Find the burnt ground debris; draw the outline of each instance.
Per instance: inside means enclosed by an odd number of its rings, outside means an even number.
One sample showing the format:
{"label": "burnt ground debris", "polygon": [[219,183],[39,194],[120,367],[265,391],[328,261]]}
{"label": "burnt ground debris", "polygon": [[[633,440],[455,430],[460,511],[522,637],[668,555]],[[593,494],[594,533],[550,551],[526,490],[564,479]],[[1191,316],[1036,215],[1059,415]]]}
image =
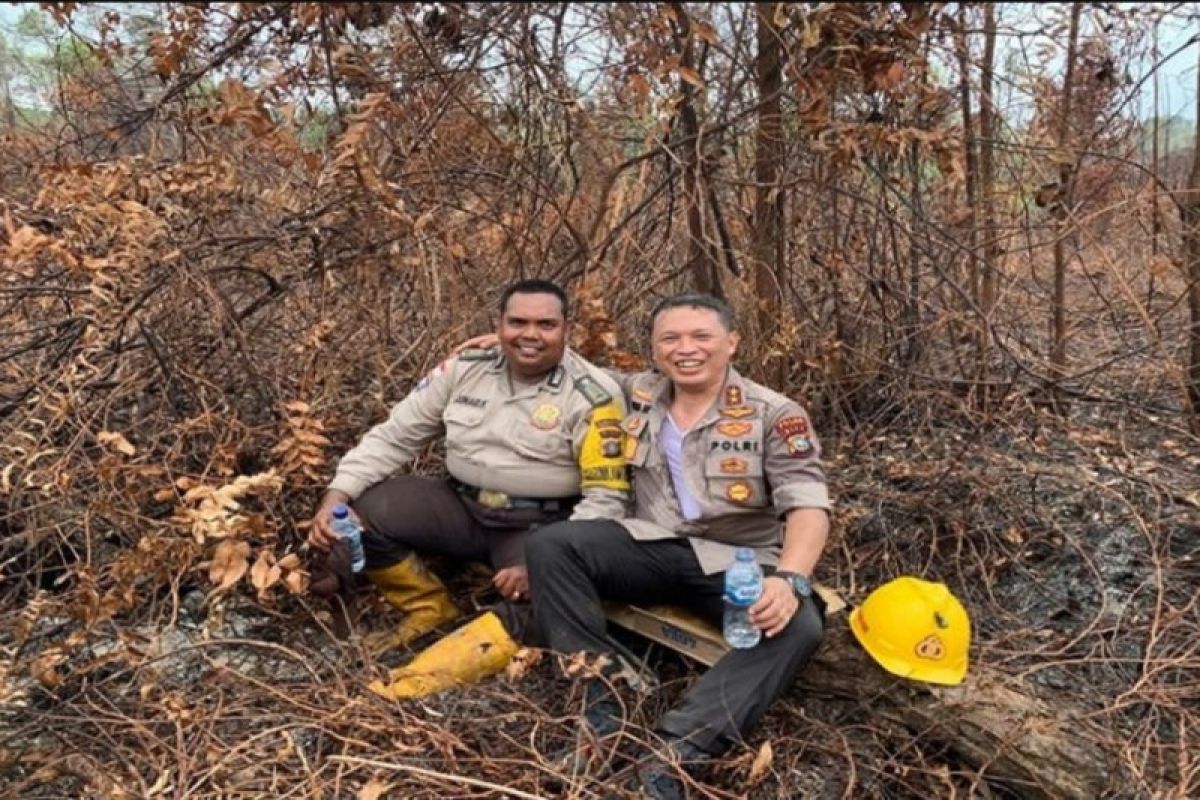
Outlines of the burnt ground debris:
{"label": "burnt ground debris", "polygon": [[[1112,735],[1094,744],[1119,762],[1111,796],[1135,797],[1197,780],[1183,752],[1196,709],[1198,556],[1200,552],[1197,456],[1147,421],[1127,427],[1077,405],[1074,419],[1061,419],[1033,407],[1011,409],[979,434],[940,423],[827,444],[839,503],[836,531],[822,573],[853,602],[893,575],[911,573],[946,581],[965,602],[975,625],[972,662],[1010,676],[1042,701],[1082,707]],[[322,606],[295,596],[269,606],[244,593],[212,594],[194,573],[86,634],[68,610],[53,605],[70,591],[30,593],[30,602],[5,613],[6,690],[0,786],[20,797],[143,796],[170,791],[198,797],[297,792],[300,785],[335,798],[383,787],[405,797],[539,796],[546,754],[572,739],[580,701],[553,658],[544,658],[516,678],[502,678],[423,700],[393,705],[365,693],[365,684],[404,654],[375,661],[353,641],[336,640]],[[699,774],[695,797],[917,797],[990,792],[993,797],[1021,797],[1023,788],[990,781],[985,771],[958,760],[951,741],[877,713],[870,698],[810,695],[801,681],[767,716],[750,741]],[[653,739],[648,730],[697,672],[697,666],[657,646],[631,639],[663,680],[657,693],[629,697],[628,750]],[[480,571],[454,568],[447,573],[453,590],[480,609],[493,599]],[[362,623],[374,628],[395,622],[395,615],[365,588],[360,594]],[[620,790],[601,780],[578,779],[566,793],[583,798]],[[746,781],[765,743],[771,748],[770,765]]]}

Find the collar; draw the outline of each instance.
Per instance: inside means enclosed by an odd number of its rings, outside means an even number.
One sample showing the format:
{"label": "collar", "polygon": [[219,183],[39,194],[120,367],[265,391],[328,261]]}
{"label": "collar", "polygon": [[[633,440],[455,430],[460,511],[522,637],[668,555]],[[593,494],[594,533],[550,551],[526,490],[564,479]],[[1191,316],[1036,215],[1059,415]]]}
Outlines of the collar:
{"label": "collar", "polygon": [[655,408],[660,407],[665,411],[670,401],[670,381],[656,371],[645,374],[636,380],[630,390],[628,398],[630,413],[645,415]]}
{"label": "collar", "polygon": [[[508,371],[506,358],[502,354],[494,366],[489,369],[494,372],[504,371],[504,376],[508,385],[512,390],[511,394],[514,399],[535,396],[542,393],[557,394],[561,393],[567,382],[567,370],[563,362],[558,363],[541,381],[517,389],[512,374]],[[564,362],[567,356],[564,352]]]}

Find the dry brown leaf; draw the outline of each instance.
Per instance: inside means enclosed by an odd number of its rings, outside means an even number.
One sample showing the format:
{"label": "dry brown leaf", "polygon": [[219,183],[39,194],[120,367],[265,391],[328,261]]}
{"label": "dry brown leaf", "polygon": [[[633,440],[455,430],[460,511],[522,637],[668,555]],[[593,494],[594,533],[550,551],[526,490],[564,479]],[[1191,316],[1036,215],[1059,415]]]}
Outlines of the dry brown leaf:
{"label": "dry brown leaf", "polygon": [[47,688],[53,689],[62,683],[62,677],[55,668],[66,660],[66,656],[59,649],[51,647],[30,665],[30,674],[40,683]]}
{"label": "dry brown leaf", "polygon": [[216,548],[209,569],[210,581],[217,585],[218,590],[224,590],[235,584],[247,572],[250,545],[246,542],[227,539],[220,542]]}
{"label": "dry brown leaf", "polygon": [[804,27],[800,39],[800,46],[802,50],[808,50],[817,46],[820,41],[820,27],[815,23],[805,20]]}
{"label": "dry brown leaf", "polygon": [[543,651],[536,648],[527,648],[523,647],[514,655],[505,669],[505,675],[509,681],[519,681],[534,667],[542,661]]}
{"label": "dry brown leaf", "polygon": [[704,21],[694,20],[692,30],[694,35],[712,45],[716,45],[718,42],[717,34],[713,26]]}
{"label": "dry brown leaf", "polygon": [[281,568],[287,570],[295,570],[301,566],[301,561],[300,556],[296,553],[289,553],[279,560],[278,563]]}
{"label": "dry brown leaf", "polygon": [[903,80],[906,74],[905,66],[901,62],[897,61],[891,64],[888,69],[874,76],[874,83],[876,88],[882,90],[890,90],[896,88]]}
{"label": "dry brown leaf", "polygon": [[274,554],[265,548],[260,550],[259,555],[250,571],[252,585],[257,589],[260,597],[275,583],[279,581],[282,571],[275,561]]}
{"label": "dry brown leaf", "polygon": [[704,88],[705,83],[699,72],[689,67],[680,66],[675,70],[681,79],[699,88]]}
{"label": "dry brown leaf", "polygon": [[311,576],[306,571],[300,570],[291,570],[285,575],[282,582],[286,589],[291,593],[295,595],[303,594],[307,590]]}
{"label": "dry brown leaf", "polygon": [[1018,545],[1024,543],[1027,537],[1024,531],[1017,527],[1013,526],[1008,528],[1003,534],[1003,538],[1010,543]]}
{"label": "dry brown leaf", "polygon": [[107,445],[127,456],[133,456],[136,452],[136,448],[121,434],[116,432],[102,431],[97,436],[97,440],[102,444]]}
{"label": "dry brown leaf", "polygon": [[390,784],[386,783],[377,776],[373,776],[359,791],[358,796],[358,800],[378,800],[390,788]]}
{"label": "dry brown leaf", "polygon": [[770,769],[773,762],[773,749],[770,741],[766,740],[759,749],[751,766],[747,779],[747,785],[753,786],[760,782]]}

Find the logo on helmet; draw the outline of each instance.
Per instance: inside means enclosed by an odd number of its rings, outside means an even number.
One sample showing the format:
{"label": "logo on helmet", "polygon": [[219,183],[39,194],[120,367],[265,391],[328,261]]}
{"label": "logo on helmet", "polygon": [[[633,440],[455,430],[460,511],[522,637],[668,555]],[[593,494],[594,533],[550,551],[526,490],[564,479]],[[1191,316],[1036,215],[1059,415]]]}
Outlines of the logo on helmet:
{"label": "logo on helmet", "polygon": [[942,660],[945,656],[945,648],[940,638],[936,634],[932,634],[922,639],[915,645],[914,652],[920,658],[937,661]]}

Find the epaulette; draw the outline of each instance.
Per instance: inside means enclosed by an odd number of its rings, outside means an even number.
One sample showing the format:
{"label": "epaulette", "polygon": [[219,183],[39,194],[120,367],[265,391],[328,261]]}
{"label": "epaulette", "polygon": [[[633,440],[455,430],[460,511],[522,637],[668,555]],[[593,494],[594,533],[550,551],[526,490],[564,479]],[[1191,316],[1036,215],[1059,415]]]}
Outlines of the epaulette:
{"label": "epaulette", "polygon": [[499,350],[492,348],[467,348],[460,352],[456,357],[460,360],[470,362],[495,360],[499,354]]}
{"label": "epaulette", "polygon": [[603,388],[600,383],[590,376],[584,375],[575,379],[574,383],[576,387],[585,397],[592,407],[597,407],[603,405],[612,401],[612,395]]}

